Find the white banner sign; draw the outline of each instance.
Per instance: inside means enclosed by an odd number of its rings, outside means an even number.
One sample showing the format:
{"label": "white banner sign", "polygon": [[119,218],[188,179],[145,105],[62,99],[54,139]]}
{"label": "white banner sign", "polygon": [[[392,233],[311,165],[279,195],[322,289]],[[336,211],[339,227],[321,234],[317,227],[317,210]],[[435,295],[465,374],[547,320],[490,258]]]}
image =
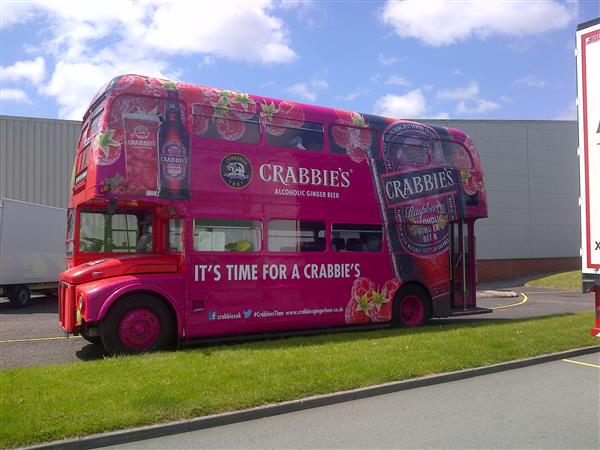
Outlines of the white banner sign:
{"label": "white banner sign", "polygon": [[600,19],[580,25],[577,32],[577,66],[578,88],[578,112],[581,202],[582,264],[582,273],[600,274]]}

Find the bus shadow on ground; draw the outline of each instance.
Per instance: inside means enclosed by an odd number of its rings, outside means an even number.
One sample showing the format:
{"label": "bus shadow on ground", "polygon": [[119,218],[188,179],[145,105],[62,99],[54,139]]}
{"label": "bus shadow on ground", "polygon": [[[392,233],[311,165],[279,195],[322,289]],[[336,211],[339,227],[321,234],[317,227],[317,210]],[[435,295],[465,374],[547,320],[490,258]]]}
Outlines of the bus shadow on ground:
{"label": "bus shadow on ground", "polygon": [[388,324],[365,327],[344,327],[332,329],[304,330],[283,333],[252,335],[197,340],[186,343],[179,348],[184,351],[199,351],[208,356],[224,346],[241,346],[253,344],[252,350],[260,350],[283,349],[295,346],[308,347],[317,347],[325,344],[336,343],[349,343],[361,340],[372,340],[387,339],[391,337],[401,335],[409,337],[415,335],[441,333],[458,328],[478,328],[492,324],[511,323],[515,324],[540,320],[556,315],[565,316],[571,315],[575,313],[567,313],[529,318],[482,318],[458,319],[454,318],[442,319],[435,319],[424,326],[416,328],[408,328],[392,327]]}
{"label": "bus shadow on ground", "polygon": [[82,361],[92,361],[102,359],[109,357],[109,356],[101,345],[97,345],[89,343],[75,352],[76,357]]}
{"label": "bus shadow on ground", "polygon": [[[345,327],[330,329],[302,330],[293,332],[267,333],[239,336],[230,336],[190,341],[182,344],[175,351],[198,351],[207,356],[226,347],[241,347],[252,344],[252,351],[263,350],[283,349],[296,346],[301,347],[318,347],[326,344],[337,343],[343,344],[363,340],[372,340],[386,339],[398,335],[410,336],[414,335],[439,333],[446,332],[453,328],[478,328],[492,324],[511,323],[521,323],[542,320],[556,314],[525,319],[499,318],[466,318],[435,319],[426,325],[418,328],[394,328],[387,324],[363,327]],[[75,352],[76,357],[82,361],[92,361],[111,357],[105,352],[102,346],[89,343]],[[575,313],[557,314],[564,317]]]}

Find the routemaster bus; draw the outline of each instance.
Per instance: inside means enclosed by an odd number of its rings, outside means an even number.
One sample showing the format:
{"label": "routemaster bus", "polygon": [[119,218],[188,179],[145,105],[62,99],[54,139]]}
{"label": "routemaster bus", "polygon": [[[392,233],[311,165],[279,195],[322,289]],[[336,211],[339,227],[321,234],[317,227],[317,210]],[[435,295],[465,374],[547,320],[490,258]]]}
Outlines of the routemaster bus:
{"label": "routemaster bus", "polygon": [[488,216],[482,169],[474,142],[464,133],[455,129],[304,104],[137,75],[123,75],[112,80],[96,94],[85,114],[73,169],[72,194],[68,211],[66,244],[68,268],[60,277],[59,321],[64,331],[104,346],[109,353],[136,353],[168,348],[176,344],[211,337],[329,328],[381,323],[407,327],[420,326],[431,318],[490,312],[476,306],[475,220]]}

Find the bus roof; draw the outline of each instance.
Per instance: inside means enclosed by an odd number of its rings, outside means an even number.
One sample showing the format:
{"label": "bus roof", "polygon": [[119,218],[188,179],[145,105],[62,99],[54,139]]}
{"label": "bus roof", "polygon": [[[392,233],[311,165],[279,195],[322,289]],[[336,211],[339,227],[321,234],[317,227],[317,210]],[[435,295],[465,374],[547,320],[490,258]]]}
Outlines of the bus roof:
{"label": "bus roof", "polygon": [[[180,93],[180,98],[185,101],[198,99],[201,104],[203,99],[210,103],[210,96],[207,97],[207,93],[228,93],[233,97],[238,96],[242,104],[247,99],[259,105],[272,106],[275,110],[280,103],[296,105],[312,117],[319,116],[326,120],[328,117],[331,123],[340,122],[340,116],[345,117],[356,126],[360,127],[365,125],[361,118],[369,117],[368,126],[382,133],[388,125],[399,120],[411,122],[410,120],[389,117],[325,107],[275,98],[243,93],[222,88],[217,88],[171,80],[134,74],[125,74],[117,76],[100,88],[94,96],[84,116],[84,122],[96,108],[99,101],[103,103],[106,99],[120,95],[139,95],[166,98],[168,89],[177,89]],[[430,128],[435,129],[442,139],[458,140],[462,142],[468,137],[465,133],[458,129],[436,125],[427,124]],[[261,116],[274,113],[267,108],[260,111]]]}

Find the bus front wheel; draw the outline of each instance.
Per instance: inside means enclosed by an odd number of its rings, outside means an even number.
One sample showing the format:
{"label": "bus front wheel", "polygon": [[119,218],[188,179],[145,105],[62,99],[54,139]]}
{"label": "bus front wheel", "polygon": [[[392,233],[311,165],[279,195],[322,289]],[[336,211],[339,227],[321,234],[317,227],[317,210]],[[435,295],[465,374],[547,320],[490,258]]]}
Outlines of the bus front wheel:
{"label": "bus front wheel", "polygon": [[175,330],[171,312],[167,306],[159,300],[149,295],[137,294],[122,298],[111,308],[100,326],[100,336],[105,350],[110,354],[135,354],[168,349],[174,343]]}
{"label": "bus front wheel", "polygon": [[420,326],[427,322],[431,315],[431,305],[429,296],[425,290],[419,286],[415,285],[407,285],[399,290],[393,303],[392,320],[392,326],[409,327],[415,327]]}

